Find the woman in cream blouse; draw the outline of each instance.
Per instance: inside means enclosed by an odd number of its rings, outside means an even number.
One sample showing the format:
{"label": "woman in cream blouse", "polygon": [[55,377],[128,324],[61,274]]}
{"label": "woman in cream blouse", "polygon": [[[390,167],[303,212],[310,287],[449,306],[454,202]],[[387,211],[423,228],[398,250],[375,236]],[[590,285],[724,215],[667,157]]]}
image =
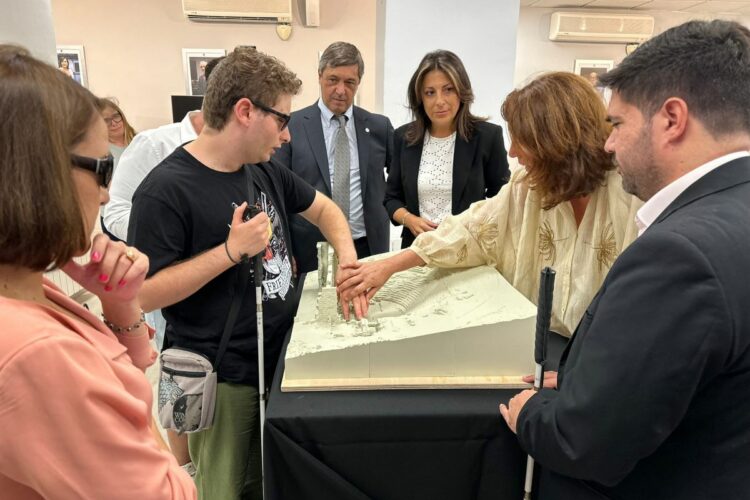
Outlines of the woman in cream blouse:
{"label": "woman in cream blouse", "polygon": [[517,289],[531,301],[536,303],[540,270],[549,265],[557,271],[551,329],[567,338],[571,335],[615,259],[638,234],[633,218],[641,202],[622,191],[620,177],[604,145],[610,130],[602,100],[586,79],[570,73],[557,72],[543,75],[508,96],[502,108],[503,117],[507,121],[512,142],[509,154],[525,167],[513,173],[509,182],[492,198],[477,202],[461,214],[449,217],[434,231],[421,234],[409,249],[387,259],[353,265],[337,288],[343,294],[352,296],[366,290],[370,299],[393,273],[418,265],[452,268],[492,265]]}

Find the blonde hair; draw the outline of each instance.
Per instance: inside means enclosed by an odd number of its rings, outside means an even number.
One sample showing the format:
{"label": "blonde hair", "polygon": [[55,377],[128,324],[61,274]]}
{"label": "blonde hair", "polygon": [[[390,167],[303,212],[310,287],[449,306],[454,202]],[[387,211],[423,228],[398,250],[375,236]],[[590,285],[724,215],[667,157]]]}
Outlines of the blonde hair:
{"label": "blonde hair", "polygon": [[97,107],[102,114],[105,109],[110,108],[116,111],[121,116],[124,129],[124,142],[126,147],[130,143],[137,132],[134,129],[129,123],[125,115],[120,107],[117,99],[113,97],[109,97],[105,98],[97,98]]}

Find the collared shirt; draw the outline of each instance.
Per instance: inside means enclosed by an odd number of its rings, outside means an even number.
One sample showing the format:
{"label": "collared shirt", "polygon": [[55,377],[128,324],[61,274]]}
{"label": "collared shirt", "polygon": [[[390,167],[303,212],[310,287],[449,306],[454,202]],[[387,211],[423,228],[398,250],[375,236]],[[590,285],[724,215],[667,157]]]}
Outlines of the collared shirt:
{"label": "collared shirt", "polygon": [[742,157],[750,156],[750,152],[743,151],[728,154],[712,160],[694,169],[675,180],[660,190],[647,201],[636,214],[636,224],[638,228],[639,237],[678,196],[694,183],[715,169],[729,162]]}
{"label": "collared shirt", "polygon": [[[353,238],[357,239],[366,236],[363,208],[357,139],[353,116],[353,108],[351,105],[344,115],[346,119],[346,131],[349,143],[350,159],[350,202],[349,223]],[[332,185],[336,166],[334,161],[335,147],[335,134],[339,127],[339,123],[333,120],[334,114],[324,105],[322,99],[318,99],[318,106],[321,112],[321,119],[327,154],[331,186]]]}
{"label": "collared shirt", "polygon": [[197,134],[190,119],[192,112],[188,113],[180,123],[173,123],[139,133],[134,138],[122,154],[115,172],[109,189],[110,199],[107,205],[102,208],[102,212],[104,224],[108,231],[124,241],[127,239],[128,224],[132,205],[132,196],[145,177],[160,163],[179,146],[196,138]]}
{"label": "collared shirt", "polygon": [[431,267],[456,268],[486,265],[494,266],[512,286],[533,302],[537,302],[541,268],[548,266],[556,270],[550,330],[570,337],[616,258],[636,237],[635,213],[641,205],[640,200],[622,191],[620,175],[613,171],[608,173],[605,184],[592,192],[584,215],[578,226],[570,202],[564,202],[544,211],[538,191],[530,190],[525,180],[525,169],[513,171],[510,180],[496,196],[472,204],[469,209],[457,215],[447,217],[437,229],[420,235],[410,248]]}

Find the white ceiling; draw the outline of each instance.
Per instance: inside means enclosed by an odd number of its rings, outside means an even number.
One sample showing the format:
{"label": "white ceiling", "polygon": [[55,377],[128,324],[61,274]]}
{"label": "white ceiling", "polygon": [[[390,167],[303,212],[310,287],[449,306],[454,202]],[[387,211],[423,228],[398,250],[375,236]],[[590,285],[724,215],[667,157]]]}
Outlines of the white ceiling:
{"label": "white ceiling", "polygon": [[731,1],[721,0],[520,0],[522,7],[543,8],[612,8],[628,10],[659,10],[717,14],[721,13],[750,14],[750,0],[735,0]]}

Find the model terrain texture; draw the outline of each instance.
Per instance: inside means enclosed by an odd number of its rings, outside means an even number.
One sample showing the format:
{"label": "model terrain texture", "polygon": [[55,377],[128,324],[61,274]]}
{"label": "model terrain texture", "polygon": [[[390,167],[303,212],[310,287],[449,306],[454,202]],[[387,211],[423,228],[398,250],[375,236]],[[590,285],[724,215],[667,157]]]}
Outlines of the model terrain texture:
{"label": "model terrain texture", "polygon": [[[494,267],[484,266],[465,269],[444,269],[417,267],[394,275],[372,299],[367,317],[361,320],[343,321],[333,284],[337,261],[322,247],[319,272],[308,273],[285,359],[285,370],[282,386],[283,391],[349,389],[479,387],[523,387],[521,376],[533,372],[536,307],[505,280]],[[383,258],[392,254],[383,254],[366,260]]]}

